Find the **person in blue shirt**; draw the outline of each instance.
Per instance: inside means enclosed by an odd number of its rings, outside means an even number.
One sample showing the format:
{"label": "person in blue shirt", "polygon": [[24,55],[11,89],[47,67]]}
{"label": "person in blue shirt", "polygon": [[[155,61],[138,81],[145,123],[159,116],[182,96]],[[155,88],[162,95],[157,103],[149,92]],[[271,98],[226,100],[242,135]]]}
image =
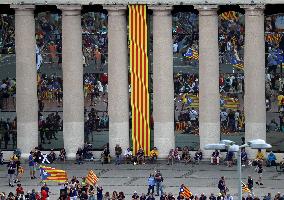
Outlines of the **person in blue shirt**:
{"label": "person in blue shirt", "polygon": [[241,153],[241,160],[242,166],[245,166],[246,163],[248,158],[247,155],[246,150],[245,152],[245,148],[242,148]]}
{"label": "person in blue shirt", "polygon": [[[153,174],[150,174],[149,178],[148,179],[148,191],[147,195],[152,194],[154,194],[155,179]],[[150,192],[151,190],[151,193]]]}
{"label": "person in blue shirt", "polygon": [[267,159],[267,165],[268,167],[273,166],[277,165],[276,164],[276,160],[277,160],[275,155],[272,151],[268,154]]}
{"label": "person in blue shirt", "polygon": [[100,186],[98,186],[97,189],[97,200],[103,200],[103,188]]}
{"label": "person in blue shirt", "polygon": [[35,179],[36,178],[35,175],[36,168],[35,167],[36,164],[34,160],[34,156],[32,151],[31,150],[28,160],[29,162],[30,176],[31,179]]}

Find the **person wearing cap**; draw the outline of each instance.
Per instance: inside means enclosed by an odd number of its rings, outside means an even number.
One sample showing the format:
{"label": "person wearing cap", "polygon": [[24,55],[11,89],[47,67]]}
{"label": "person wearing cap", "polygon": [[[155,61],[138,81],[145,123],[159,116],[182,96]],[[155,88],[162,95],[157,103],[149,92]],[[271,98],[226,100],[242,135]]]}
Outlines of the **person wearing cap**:
{"label": "person wearing cap", "polygon": [[216,198],[212,192],[210,196],[209,195],[209,200],[216,200]]}
{"label": "person wearing cap", "polygon": [[133,195],[132,196],[132,200],[138,200],[139,198],[139,197],[136,191],[135,191]]}

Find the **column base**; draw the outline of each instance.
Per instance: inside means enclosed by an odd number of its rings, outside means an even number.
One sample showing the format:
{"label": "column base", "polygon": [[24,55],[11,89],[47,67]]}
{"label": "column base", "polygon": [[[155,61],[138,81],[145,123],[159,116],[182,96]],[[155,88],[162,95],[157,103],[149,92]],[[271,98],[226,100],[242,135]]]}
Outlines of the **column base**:
{"label": "column base", "polygon": [[205,145],[210,144],[220,143],[220,123],[215,123],[201,122],[203,123],[199,123],[199,127],[200,143],[200,149],[202,150],[204,159],[205,158],[210,158],[212,153],[215,150],[206,150],[204,149]]}
{"label": "column base", "polygon": [[82,148],[84,144],[84,123],[82,122],[64,122],[63,127],[64,146],[67,155],[67,159],[71,159],[71,160],[76,158],[76,153],[79,147]]}
{"label": "column base", "polygon": [[[256,139],[262,139],[266,141],[266,123],[262,123],[246,122],[245,129],[245,141],[247,142]],[[246,150],[249,159],[254,159],[256,155],[257,149],[252,149],[248,147]]]}
{"label": "column base", "polygon": [[38,122],[17,122],[17,148],[20,149],[21,153],[21,157],[26,158],[30,155],[31,150],[38,146]]}
{"label": "column base", "polygon": [[115,151],[114,149],[117,143],[120,147],[121,147],[123,152],[130,146],[129,141],[129,134],[130,136],[129,129],[129,123],[128,121],[126,122],[113,122],[109,124],[109,144],[110,152],[112,156],[115,155]]}
{"label": "column base", "polygon": [[159,152],[159,158],[165,159],[166,157],[167,159],[170,150],[175,148],[175,144],[174,127],[174,121],[172,122],[154,122],[154,146],[157,147],[157,148]]}

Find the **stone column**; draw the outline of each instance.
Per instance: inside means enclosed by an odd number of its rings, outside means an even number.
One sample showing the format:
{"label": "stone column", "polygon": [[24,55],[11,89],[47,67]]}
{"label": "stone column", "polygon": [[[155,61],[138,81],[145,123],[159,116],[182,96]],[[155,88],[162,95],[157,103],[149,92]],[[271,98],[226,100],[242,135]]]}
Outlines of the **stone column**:
{"label": "stone column", "polygon": [[[245,138],[246,142],[247,142],[253,139],[262,139],[266,140],[266,117],[265,94],[265,52],[264,29],[264,6],[260,5],[254,6],[248,5],[243,7],[245,10],[245,39],[244,62],[245,84],[244,106],[245,118]],[[255,150],[247,149],[249,157],[255,157]]]}
{"label": "stone column", "polygon": [[217,13],[218,5],[199,5],[195,7],[199,10],[199,127],[200,143],[200,147],[204,153],[204,156],[208,158],[211,155],[212,151],[207,151],[203,149],[206,144],[219,143],[220,139],[220,105],[219,82],[219,61],[218,38],[218,17]]}
{"label": "stone column", "polygon": [[126,10],[126,6],[106,6],[104,7],[108,12],[108,78],[108,111],[110,123],[109,124],[109,145],[111,154],[114,155],[114,148],[117,143],[122,147],[123,151],[129,147],[129,100],[128,67],[128,57],[127,34]]}
{"label": "stone column", "polygon": [[37,78],[36,61],[35,50],[36,46],[35,37],[35,27],[34,10],[35,6],[31,5],[23,5],[19,6],[13,5],[10,7],[15,9],[15,37],[16,59],[16,82],[17,80],[16,89],[17,97],[16,101],[17,123],[17,147],[22,150],[22,158],[28,158],[30,152],[34,147],[38,146],[38,110],[37,87]]}
{"label": "stone column", "polygon": [[62,58],[63,80],[63,129],[64,147],[66,150],[68,159],[73,159],[75,158],[78,147],[82,147],[84,140],[84,108],[83,85],[83,76],[82,41],[81,18],[81,6],[77,5],[61,5],[57,7],[62,10]]}
{"label": "stone column", "polygon": [[170,150],[175,147],[174,124],[174,94],[173,71],[173,55],[172,44],[173,46],[172,37],[172,16],[171,12],[172,8],[171,6],[153,6],[148,9],[153,9],[153,106],[154,128],[154,144],[158,149],[160,153],[160,158],[166,158]]}

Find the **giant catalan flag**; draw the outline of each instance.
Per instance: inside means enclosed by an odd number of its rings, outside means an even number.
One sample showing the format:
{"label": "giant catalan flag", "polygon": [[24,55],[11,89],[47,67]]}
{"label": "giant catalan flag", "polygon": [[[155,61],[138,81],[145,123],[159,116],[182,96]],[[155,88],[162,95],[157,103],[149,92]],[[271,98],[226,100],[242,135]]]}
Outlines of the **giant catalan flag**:
{"label": "giant catalan flag", "polygon": [[228,20],[238,20],[239,16],[238,16],[237,12],[233,11],[226,11],[228,12],[224,12],[221,14],[220,15],[221,20],[227,21]]}
{"label": "giant catalan flag", "polygon": [[148,90],[149,86],[148,81],[148,54],[147,47],[148,49],[147,34],[147,10],[146,5],[129,5],[129,33],[130,55],[130,62],[131,84],[131,97],[132,119],[132,133],[133,149],[133,153],[136,154],[139,148],[143,148],[146,155],[149,155],[150,149],[150,125],[149,102],[149,94]]}
{"label": "giant catalan flag", "polygon": [[40,170],[41,178],[43,182],[49,181],[60,182],[66,182],[68,179],[66,171],[54,168],[47,166],[40,166]]}

